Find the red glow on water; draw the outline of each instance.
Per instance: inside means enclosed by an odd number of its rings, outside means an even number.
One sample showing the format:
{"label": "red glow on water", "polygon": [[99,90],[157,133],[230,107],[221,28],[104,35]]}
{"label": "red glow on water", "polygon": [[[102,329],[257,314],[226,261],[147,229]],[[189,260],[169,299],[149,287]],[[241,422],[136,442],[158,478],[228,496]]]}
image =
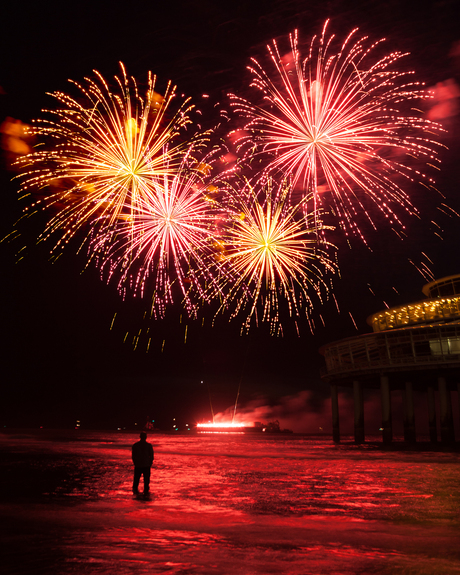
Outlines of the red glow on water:
{"label": "red glow on water", "polygon": [[[43,572],[54,572],[57,563],[61,575],[79,574],[92,575],[98,567],[104,573],[135,572],[139,575],[161,572],[173,575],[188,572],[210,575],[216,573],[274,573],[293,575],[309,573],[455,573],[458,565],[458,492],[452,487],[458,483],[458,452],[381,450],[374,445],[354,446],[350,439],[338,447],[330,440],[292,436],[220,432],[225,418],[207,435],[154,435],[155,458],[149,498],[132,497],[131,444],[138,439],[135,433],[71,431],[3,432],[0,438],[0,465],[2,484],[0,535],[8,550],[2,557],[3,572],[17,572],[18,557],[24,572],[34,573],[39,560]],[[24,532],[30,535],[27,554],[23,550]],[[55,539],[50,547],[50,531]]]}

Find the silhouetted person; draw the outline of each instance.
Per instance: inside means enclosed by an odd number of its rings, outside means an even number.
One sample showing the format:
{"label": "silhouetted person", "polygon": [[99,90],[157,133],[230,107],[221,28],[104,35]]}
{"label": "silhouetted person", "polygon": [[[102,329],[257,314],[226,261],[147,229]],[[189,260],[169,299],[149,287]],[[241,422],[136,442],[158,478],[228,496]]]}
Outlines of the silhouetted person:
{"label": "silhouetted person", "polygon": [[146,432],[142,431],[140,434],[140,440],[132,445],[132,458],[134,465],[133,494],[139,494],[138,488],[141,475],[143,475],[144,481],[144,495],[149,494],[150,474],[151,468],[154,458],[154,453],[152,445],[146,441],[147,437]]}

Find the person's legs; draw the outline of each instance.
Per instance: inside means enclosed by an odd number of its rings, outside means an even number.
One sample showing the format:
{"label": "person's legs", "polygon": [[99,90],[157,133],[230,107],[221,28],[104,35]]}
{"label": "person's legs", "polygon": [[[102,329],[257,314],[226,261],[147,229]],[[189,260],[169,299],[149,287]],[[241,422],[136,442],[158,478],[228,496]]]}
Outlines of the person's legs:
{"label": "person's legs", "polygon": [[143,469],[144,483],[144,494],[145,494],[149,493],[150,477],[151,470],[150,467],[148,467]]}
{"label": "person's legs", "polygon": [[138,493],[138,489],[140,478],[142,474],[143,470],[143,468],[135,467],[134,469],[133,488],[133,493],[136,494]]}

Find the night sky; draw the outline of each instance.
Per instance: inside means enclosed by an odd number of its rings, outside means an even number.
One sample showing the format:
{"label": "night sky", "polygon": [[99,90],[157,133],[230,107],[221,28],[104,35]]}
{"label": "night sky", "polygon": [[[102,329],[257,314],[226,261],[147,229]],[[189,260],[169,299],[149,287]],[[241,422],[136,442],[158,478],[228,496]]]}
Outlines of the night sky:
{"label": "night sky", "polygon": [[[121,301],[114,286],[101,282],[97,270],[90,267],[83,273],[86,257],[70,247],[54,265],[48,261],[50,246],[33,244],[45,220],[41,214],[21,228],[21,239],[0,244],[2,350],[0,421],[1,426],[73,426],[78,418],[84,427],[129,427],[153,418],[161,428],[169,428],[173,419],[192,422],[210,416],[209,394],[216,413],[233,405],[240,385],[240,405],[270,404],[279,415],[289,401],[307,415],[297,431],[313,431],[307,416],[322,414],[329,388],[318,375],[323,362],[318,350],[324,343],[370,331],[365,318],[382,308],[421,299],[424,279],[409,261],[420,262],[422,251],[433,261],[431,268],[436,278],[460,273],[458,250],[460,235],[458,219],[445,217],[437,208],[443,201],[459,213],[459,118],[454,108],[441,120],[448,131],[442,142],[449,147],[441,155],[443,168],[436,181],[443,198],[420,187],[411,190],[413,201],[422,216],[405,221],[407,237],[403,242],[384,225],[368,235],[368,249],[356,241],[351,249],[343,242],[338,245],[341,277],[336,279],[334,291],[341,313],[331,299],[313,317],[316,328],[313,336],[304,325],[299,338],[292,323],[286,322],[283,338],[271,336],[262,328],[240,337],[240,325],[221,316],[212,328],[212,310],[197,321],[188,320],[178,305],[151,327],[152,342],[148,354],[141,344],[135,351],[129,341],[144,323],[145,301]],[[129,73],[142,82],[150,69],[164,82],[170,79],[198,103],[205,92],[213,103],[223,101],[229,91],[244,95],[248,78],[246,70],[250,57],[266,58],[265,45],[274,37],[288,48],[287,34],[297,28],[305,40],[320,32],[325,19],[331,18],[330,30],[342,38],[355,26],[374,39],[387,38],[387,48],[410,52],[405,65],[416,70],[418,79],[432,87],[452,80],[460,84],[459,48],[458,1],[446,0],[416,3],[394,0],[309,2],[297,0],[250,2],[173,1],[167,3],[102,1],[66,5],[55,2],[11,2],[2,15],[0,78],[0,122],[8,115],[27,123],[54,102],[45,92],[70,89],[66,79],[81,80],[96,68],[107,80],[119,72],[118,62],[123,61]],[[8,235],[21,212],[17,184],[3,157],[1,237]],[[25,245],[24,258],[16,265],[18,250]],[[440,238],[431,219],[441,226]],[[131,334],[124,343],[126,330]]]}

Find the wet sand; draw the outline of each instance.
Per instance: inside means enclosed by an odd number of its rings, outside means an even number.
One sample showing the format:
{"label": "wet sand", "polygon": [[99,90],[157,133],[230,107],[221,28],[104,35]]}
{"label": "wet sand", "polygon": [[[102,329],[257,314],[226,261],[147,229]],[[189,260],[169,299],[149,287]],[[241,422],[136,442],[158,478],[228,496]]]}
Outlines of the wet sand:
{"label": "wet sand", "polygon": [[2,573],[85,574],[97,573],[244,574],[351,574],[384,573],[409,574],[460,573],[460,456],[459,452],[383,450],[372,444],[357,447],[349,443],[336,447],[330,440],[287,436],[272,437],[196,435],[178,436],[155,434],[148,438],[156,447],[150,498],[134,498],[131,492],[132,472],[129,450],[137,435],[108,432],[68,432],[61,434],[39,430],[32,432],[9,432],[0,435],[1,493],[0,497]]}

